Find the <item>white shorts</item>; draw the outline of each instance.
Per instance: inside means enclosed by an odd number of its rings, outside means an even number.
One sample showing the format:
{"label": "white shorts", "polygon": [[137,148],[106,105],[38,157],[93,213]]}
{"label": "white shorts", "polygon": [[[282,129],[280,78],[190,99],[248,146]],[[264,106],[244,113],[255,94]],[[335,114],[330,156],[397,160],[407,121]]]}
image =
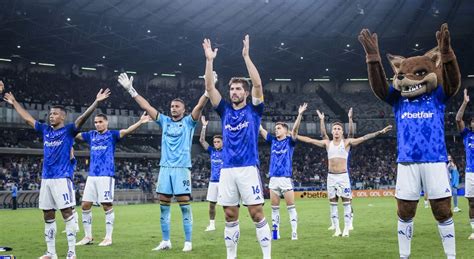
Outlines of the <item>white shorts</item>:
{"label": "white shorts", "polygon": [[420,197],[420,194],[422,190],[428,195],[428,199],[438,199],[452,196],[451,189],[446,163],[442,162],[438,162],[436,163],[398,163],[397,168],[396,190],[395,197],[402,200],[418,201]]}
{"label": "white shorts", "polygon": [[114,186],[115,180],[113,177],[105,176],[88,176],[86,182],[83,195],[83,201],[91,202],[96,203],[109,203],[113,202],[114,192]]}
{"label": "white shorts", "polygon": [[342,198],[352,199],[351,185],[348,173],[347,172],[345,173],[328,173],[327,181],[327,185],[328,199],[332,199],[338,196]]}
{"label": "white shorts", "polygon": [[474,173],[470,172],[466,172],[465,177],[465,197],[470,198],[474,198]]}
{"label": "white shorts", "polygon": [[58,179],[41,179],[41,185],[39,199],[39,209],[46,210],[58,210],[67,208],[72,207],[76,205],[74,188],[72,181],[68,178],[60,178]]}
{"label": "white shorts", "polygon": [[272,191],[280,197],[284,197],[284,194],[289,191],[293,191],[292,179],[288,177],[271,177],[269,183],[269,189]]}
{"label": "white shorts", "polygon": [[207,198],[206,199],[211,202],[217,202],[218,194],[218,190],[219,182],[209,182],[207,194]]}
{"label": "white shorts", "polygon": [[255,205],[264,203],[263,190],[258,169],[254,166],[246,166],[248,167],[225,168],[221,169],[219,187],[218,204],[222,206],[237,206],[241,200],[244,205]]}

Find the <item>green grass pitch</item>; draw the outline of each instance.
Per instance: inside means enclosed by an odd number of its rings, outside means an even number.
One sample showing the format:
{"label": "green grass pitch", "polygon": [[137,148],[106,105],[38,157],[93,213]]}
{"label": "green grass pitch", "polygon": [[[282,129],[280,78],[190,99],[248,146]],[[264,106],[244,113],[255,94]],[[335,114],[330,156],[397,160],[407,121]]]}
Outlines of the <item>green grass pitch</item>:
{"label": "green grass pitch", "polygon": [[[290,241],[290,226],[285,205],[281,203],[281,240],[272,241],[272,258],[398,258],[398,250],[396,230],[397,219],[395,198],[360,198],[354,200],[354,230],[349,238],[331,237],[332,232],[327,230],[330,223],[328,201],[324,199],[298,200],[296,204],[299,218],[298,235],[299,241]],[[208,204],[204,202],[197,202],[192,205],[194,218],[193,251],[189,253],[182,252],[184,236],[181,220],[181,213],[176,203],[172,205],[172,221],[171,232],[172,250],[159,252],[151,251],[161,240],[158,204],[115,206],[116,217],[113,238],[113,245],[109,247],[97,247],[105,232],[104,214],[101,208],[93,208],[93,234],[95,238],[95,245],[76,247],[77,258],[225,258],[226,254],[223,238],[223,212],[219,206],[216,219],[217,230],[213,232],[203,232],[208,223]],[[20,209],[16,211],[0,210],[0,246],[9,246],[15,250],[8,252],[0,252],[0,254],[12,254],[20,258],[34,258],[43,254],[46,249],[43,234],[42,212],[38,209]],[[412,244],[412,258],[445,258],[436,223],[429,209],[425,209],[420,201],[415,222]],[[460,198],[461,212],[454,215],[456,231],[457,258],[474,258],[474,240],[467,239],[471,231],[468,218],[467,203],[464,198]],[[261,258],[261,251],[255,236],[255,228],[250,219],[246,208],[241,208],[240,224],[241,234],[238,250],[238,258]],[[59,257],[65,257],[67,246],[65,234],[60,232],[65,228],[62,220],[58,220],[58,233],[56,237],[56,247]],[[264,208],[267,219],[271,221],[271,210],[268,202]],[[79,232],[76,240],[82,239],[83,232]],[[342,226],[342,204],[339,209]]]}

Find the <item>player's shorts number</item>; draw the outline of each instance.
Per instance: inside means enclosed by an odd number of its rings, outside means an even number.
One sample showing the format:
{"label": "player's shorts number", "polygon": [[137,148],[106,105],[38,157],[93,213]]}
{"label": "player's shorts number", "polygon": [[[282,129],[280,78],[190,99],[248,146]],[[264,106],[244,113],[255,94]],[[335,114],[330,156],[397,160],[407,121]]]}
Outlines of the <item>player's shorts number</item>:
{"label": "player's shorts number", "polygon": [[183,185],[184,187],[189,186],[190,186],[190,181],[188,180],[183,180]]}
{"label": "player's shorts number", "polygon": [[253,195],[254,194],[259,194],[260,193],[260,189],[258,184],[257,186],[252,186]]}
{"label": "player's shorts number", "polygon": [[111,198],[111,192],[109,191],[104,191],[104,198],[107,199]]}
{"label": "player's shorts number", "polygon": [[68,193],[64,193],[63,196],[63,198],[67,205],[70,201],[70,198]]}

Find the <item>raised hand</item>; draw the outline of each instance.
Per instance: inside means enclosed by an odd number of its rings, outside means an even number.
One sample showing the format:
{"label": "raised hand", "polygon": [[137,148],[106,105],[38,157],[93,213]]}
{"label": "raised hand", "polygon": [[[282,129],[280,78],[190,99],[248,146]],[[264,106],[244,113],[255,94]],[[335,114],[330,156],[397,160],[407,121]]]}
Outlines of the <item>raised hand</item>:
{"label": "raised hand", "polygon": [[470,98],[468,94],[468,90],[466,89],[464,89],[464,100],[462,100],[466,103],[468,103],[470,100]]}
{"label": "raised hand", "polygon": [[206,120],[205,116],[201,116],[201,121],[203,126],[207,126],[209,121]]}
{"label": "raised hand", "polygon": [[205,54],[206,59],[208,60],[212,60],[216,58],[218,50],[218,48],[212,49],[211,42],[209,39],[204,39],[204,40],[202,44]]}
{"label": "raised hand", "polygon": [[14,96],[11,92],[7,93],[6,93],[3,98],[6,102],[12,105],[13,105],[13,104],[16,100]]}
{"label": "raised hand", "polygon": [[249,35],[247,35],[244,37],[243,44],[242,54],[244,58],[249,56]]}
{"label": "raised hand", "polygon": [[1,94],[4,90],[4,85],[3,81],[0,80],[0,92]]}
{"label": "raised hand", "polygon": [[393,126],[391,125],[388,126],[381,130],[381,133],[384,134],[391,130],[392,130]]}
{"label": "raised hand", "polygon": [[153,121],[153,120],[145,111],[141,116],[139,122],[140,120],[141,124],[143,124]]}
{"label": "raised hand", "polygon": [[130,77],[130,79],[126,73],[121,73],[118,78],[118,81],[122,86],[125,90],[129,91],[133,86],[133,76]]}
{"label": "raised hand", "polygon": [[323,112],[322,114],[319,110],[316,110],[317,113],[319,118],[321,119],[319,120],[324,120],[325,116]]}
{"label": "raised hand", "polygon": [[440,30],[436,32],[436,37],[438,44],[439,52],[440,50],[441,54],[448,54],[451,48],[450,41],[450,32],[449,32],[447,23],[443,23],[440,29]]}
{"label": "raised hand", "polygon": [[361,43],[366,53],[367,54],[365,55],[378,57],[379,61],[380,59],[380,55],[378,43],[378,38],[376,33],[371,34],[369,30],[367,29],[363,29],[360,33],[358,37],[359,42]]}
{"label": "raised hand", "polygon": [[100,102],[101,101],[105,100],[106,99],[110,96],[110,92],[111,93],[109,88],[108,88],[104,90],[102,89],[101,88],[96,97],[96,101]]}
{"label": "raised hand", "polygon": [[348,112],[348,118],[351,119],[353,118],[353,109],[351,106]]}
{"label": "raised hand", "polygon": [[299,115],[300,114],[304,113],[307,109],[307,103],[303,103],[303,105],[300,105],[298,111]]}

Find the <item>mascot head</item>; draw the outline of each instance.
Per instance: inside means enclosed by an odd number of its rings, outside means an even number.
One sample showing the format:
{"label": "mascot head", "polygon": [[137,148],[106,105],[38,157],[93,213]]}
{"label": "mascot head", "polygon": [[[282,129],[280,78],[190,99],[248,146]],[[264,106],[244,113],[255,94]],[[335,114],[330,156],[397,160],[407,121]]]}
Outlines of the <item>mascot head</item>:
{"label": "mascot head", "polygon": [[412,98],[431,92],[439,85],[443,83],[442,78],[441,55],[437,47],[425,53],[423,56],[416,56],[407,58],[388,54],[387,56],[394,72],[393,87],[399,91],[403,97]]}

